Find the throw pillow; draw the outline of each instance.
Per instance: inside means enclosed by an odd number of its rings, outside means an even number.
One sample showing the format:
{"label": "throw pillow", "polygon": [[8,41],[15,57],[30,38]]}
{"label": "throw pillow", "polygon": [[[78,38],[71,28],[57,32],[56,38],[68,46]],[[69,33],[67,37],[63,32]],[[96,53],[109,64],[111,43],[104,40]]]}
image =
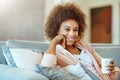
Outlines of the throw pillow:
{"label": "throw pillow", "polygon": [[18,48],[11,48],[7,46],[2,46],[3,52],[4,55],[7,61],[8,65],[10,65],[14,67],[22,68],[31,70],[35,70],[34,69],[35,64],[39,64],[41,60],[42,56],[42,52],[37,50],[26,49]]}

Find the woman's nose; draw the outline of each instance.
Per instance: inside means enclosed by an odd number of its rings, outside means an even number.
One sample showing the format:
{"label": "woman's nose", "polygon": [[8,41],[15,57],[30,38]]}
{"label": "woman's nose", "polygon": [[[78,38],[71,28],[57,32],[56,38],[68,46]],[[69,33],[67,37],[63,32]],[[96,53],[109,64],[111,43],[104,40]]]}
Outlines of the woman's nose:
{"label": "woman's nose", "polygon": [[74,35],[74,33],[72,29],[69,33],[69,35],[72,35],[70,36]]}

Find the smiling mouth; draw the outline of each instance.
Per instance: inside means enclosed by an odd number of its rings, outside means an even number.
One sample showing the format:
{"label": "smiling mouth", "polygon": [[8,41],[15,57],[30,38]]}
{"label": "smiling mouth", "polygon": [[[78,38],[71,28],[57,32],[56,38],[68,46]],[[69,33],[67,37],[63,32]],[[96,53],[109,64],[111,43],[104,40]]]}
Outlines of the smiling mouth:
{"label": "smiling mouth", "polygon": [[75,38],[67,38],[67,41],[75,41],[77,39]]}

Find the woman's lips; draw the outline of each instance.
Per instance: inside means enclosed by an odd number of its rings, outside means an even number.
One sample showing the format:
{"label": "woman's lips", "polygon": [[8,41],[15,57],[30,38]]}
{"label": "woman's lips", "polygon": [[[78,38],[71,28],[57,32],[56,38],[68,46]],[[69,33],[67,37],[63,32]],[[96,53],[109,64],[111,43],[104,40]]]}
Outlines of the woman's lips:
{"label": "woman's lips", "polygon": [[75,41],[76,39],[77,38],[73,38],[69,37],[65,39],[68,41]]}

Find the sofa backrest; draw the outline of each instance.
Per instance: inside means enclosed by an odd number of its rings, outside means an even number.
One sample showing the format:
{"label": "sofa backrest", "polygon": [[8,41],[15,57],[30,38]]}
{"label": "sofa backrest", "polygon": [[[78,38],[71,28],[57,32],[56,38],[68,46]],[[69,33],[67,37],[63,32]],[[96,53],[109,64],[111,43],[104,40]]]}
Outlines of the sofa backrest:
{"label": "sofa backrest", "polygon": [[100,57],[107,58],[112,58],[115,62],[116,66],[120,67],[120,47],[96,47],[94,48],[96,51],[97,52],[102,56]]}
{"label": "sofa backrest", "polygon": [[100,47],[120,47],[120,44],[116,44],[108,43],[92,43],[91,46],[95,48]]}
{"label": "sofa backrest", "polygon": [[103,57],[106,58],[112,58],[115,62],[115,63],[119,68],[120,66],[120,57],[119,59],[120,55],[120,44],[111,44],[105,43],[107,44],[103,43],[96,43],[92,44],[92,46],[96,51],[97,52]]}
{"label": "sofa backrest", "polygon": [[31,49],[35,49],[40,50],[44,52],[47,50],[49,43],[47,42],[41,42],[33,41],[19,40],[8,40],[6,43],[7,46],[15,48],[20,48]]}
{"label": "sofa backrest", "polygon": [[[96,51],[97,52],[103,57],[106,58],[113,58],[115,60],[115,64],[119,67],[120,67],[120,57],[119,59],[120,55],[120,45],[106,44],[91,44],[91,45]],[[13,47],[18,48],[22,48],[31,49],[35,49],[43,51],[43,52],[47,50],[49,43],[47,42],[42,42],[32,41],[18,40],[8,40],[6,43],[7,46],[11,47],[15,48]],[[0,62],[2,58],[0,56]],[[4,55],[2,54],[0,54],[0,55]]]}
{"label": "sofa backrest", "polygon": [[20,40],[9,40],[5,42],[0,42],[0,64],[7,64],[6,60],[3,54],[1,46],[4,45],[6,45],[13,48],[18,48],[31,49],[39,50],[43,52],[47,50],[45,49],[47,49],[49,44],[46,42],[40,42],[34,41]]}

